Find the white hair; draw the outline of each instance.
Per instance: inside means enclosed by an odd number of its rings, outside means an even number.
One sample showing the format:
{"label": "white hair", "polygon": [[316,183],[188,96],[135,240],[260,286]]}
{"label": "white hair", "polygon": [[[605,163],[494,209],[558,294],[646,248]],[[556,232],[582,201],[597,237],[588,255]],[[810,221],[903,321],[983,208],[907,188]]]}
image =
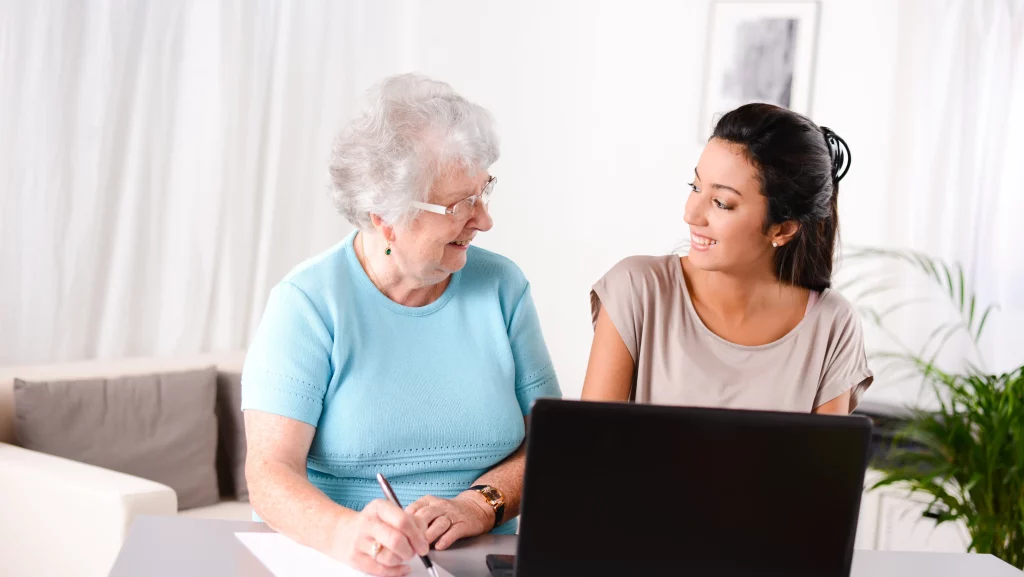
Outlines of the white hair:
{"label": "white hair", "polygon": [[347,220],[360,229],[369,228],[371,213],[390,224],[401,223],[411,212],[410,202],[426,199],[431,184],[444,170],[459,167],[469,170],[489,168],[499,157],[499,141],[491,114],[485,109],[461,97],[446,83],[435,81],[418,74],[403,74],[388,78],[369,90],[364,110],[340,132],[333,145],[329,171],[332,179],[331,196],[336,207]]}

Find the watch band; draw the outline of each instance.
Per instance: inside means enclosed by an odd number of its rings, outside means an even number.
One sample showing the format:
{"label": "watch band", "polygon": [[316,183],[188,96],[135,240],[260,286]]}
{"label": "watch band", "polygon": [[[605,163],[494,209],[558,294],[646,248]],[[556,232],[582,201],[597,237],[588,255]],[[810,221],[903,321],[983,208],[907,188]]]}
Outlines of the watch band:
{"label": "watch band", "polygon": [[501,491],[496,488],[489,485],[477,485],[470,487],[470,490],[476,491],[482,494],[494,511],[495,515],[495,519],[493,529],[502,523],[505,509],[505,499]]}

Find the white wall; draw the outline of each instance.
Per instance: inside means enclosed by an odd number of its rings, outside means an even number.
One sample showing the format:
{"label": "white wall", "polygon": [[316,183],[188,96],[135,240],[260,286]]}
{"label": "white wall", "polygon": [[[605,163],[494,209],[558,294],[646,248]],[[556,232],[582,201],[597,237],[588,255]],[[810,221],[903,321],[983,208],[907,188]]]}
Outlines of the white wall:
{"label": "white wall", "polygon": [[[444,80],[496,114],[503,140],[501,159],[491,171],[501,178],[493,204],[494,230],[478,237],[479,245],[513,258],[531,279],[544,331],[566,396],[575,397],[580,394],[592,335],[589,306],[589,287],[619,259],[632,254],[664,254],[689,237],[682,215],[688,183],[701,148],[696,136],[700,111],[709,3],[705,1],[672,2],[568,1],[477,2],[466,0],[446,0],[416,5],[409,27],[411,37],[394,41],[415,48],[401,58],[407,67]],[[833,128],[849,142],[855,160],[842,188],[841,210],[844,241],[854,244],[883,242],[884,187],[878,186],[888,166],[887,129],[894,79],[895,7],[887,0],[825,0],[823,4],[812,118]],[[343,223],[322,238],[325,247],[348,228]],[[296,235],[305,234],[302,223],[294,223]]]}
{"label": "white wall", "polygon": [[[514,259],[531,278],[544,329],[566,396],[579,395],[592,337],[588,289],[609,267],[628,254],[667,254],[689,236],[682,215],[688,182],[701,149],[698,137],[710,1],[535,0],[483,2],[468,0],[266,1],[240,4],[140,2],[131,13],[109,4],[18,4],[28,32],[14,36],[32,61],[27,70],[124,70],[139,77],[132,110],[117,109],[118,87],[86,73],[80,81],[34,82],[45,74],[30,74],[1,93],[16,103],[0,109],[0,125],[14,124],[0,156],[0,175],[13,174],[14,195],[0,195],[0,258],[18,282],[2,286],[0,363],[37,363],[99,356],[191,354],[199,350],[240,347],[258,320],[270,287],[299,261],[333,244],[351,230],[328,202],[326,166],[332,134],[354,110],[355,95],[388,74],[416,70],[448,82],[495,113],[503,138],[502,157],[492,171],[501,178],[492,210],[497,225],[477,242]],[[887,206],[892,109],[896,70],[897,4],[888,0],[823,0],[811,117],[841,133],[853,150],[853,168],[843,183],[840,204],[845,243],[885,245],[899,224]],[[116,177],[122,164],[141,174],[137,181],[98,183],[86,178],[98,153]],[[109,35],[120,48],[141,37],[140,66],[121,65],[124,50],[107,48]],[[130,130],[149,147],[123,145],[111,124]],[[105,202],[156,207],[118,216]],[[171,180],[145,178],[147,166],[166,166]],[[180,119],[165,126],[156,121],[177,110],[175,97],[184,102]],[[107,116],[81,113],[82,102],[95,103]],[[158,220],[162,234],[131,232]],[[164,205],[175,207],[182,219],[168,219]],[[0,66],[0,77],[22,69]],[[171,134],[184,145],[165,146]],[[54,171],[53,150],[63,159]],[[103,246],[129,255],[109,255]]]}

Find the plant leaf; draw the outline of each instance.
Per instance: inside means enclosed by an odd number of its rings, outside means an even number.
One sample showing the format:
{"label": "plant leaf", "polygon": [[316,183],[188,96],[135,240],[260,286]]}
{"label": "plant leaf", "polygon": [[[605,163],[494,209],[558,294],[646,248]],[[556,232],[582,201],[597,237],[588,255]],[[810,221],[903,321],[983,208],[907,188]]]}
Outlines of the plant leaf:
{"label": "plant leaf", "polygon": [[981,318],[981,320],[978,326],[974,332],[973,337],[975,342],[979,341],[984,327],[989,315],[993,310],[998,308],[994,305],[989,305],[985,310]]}
{"label": "plant leaf", "polygon": [[970,302],[969,311],[967,315],[967,324],[968,328],[973,327],[974,323],[974,319],[976,303],[976,296],[972,294],[970,298]]}

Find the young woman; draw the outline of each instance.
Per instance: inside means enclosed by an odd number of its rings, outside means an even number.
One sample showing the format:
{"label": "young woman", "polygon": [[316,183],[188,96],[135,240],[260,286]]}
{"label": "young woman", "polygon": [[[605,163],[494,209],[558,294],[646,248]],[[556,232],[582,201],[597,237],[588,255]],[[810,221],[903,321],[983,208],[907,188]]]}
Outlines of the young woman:
{"label": "young woman", "polygon": [[586,400],[618,401],[712,407],[849,414],[873,379],[866,362],[861,327],[853,306],[830,287],[839,222],[837,208],[838,184],[849,168],[850,150],[837,134],[792,111],[766,104],[750,104],[723,115],[698,162],[683,217],[690,229],[690,253],[686,256],[630,257],[619,263],[594,285],[591,297],[595,334],[582,396]]}

